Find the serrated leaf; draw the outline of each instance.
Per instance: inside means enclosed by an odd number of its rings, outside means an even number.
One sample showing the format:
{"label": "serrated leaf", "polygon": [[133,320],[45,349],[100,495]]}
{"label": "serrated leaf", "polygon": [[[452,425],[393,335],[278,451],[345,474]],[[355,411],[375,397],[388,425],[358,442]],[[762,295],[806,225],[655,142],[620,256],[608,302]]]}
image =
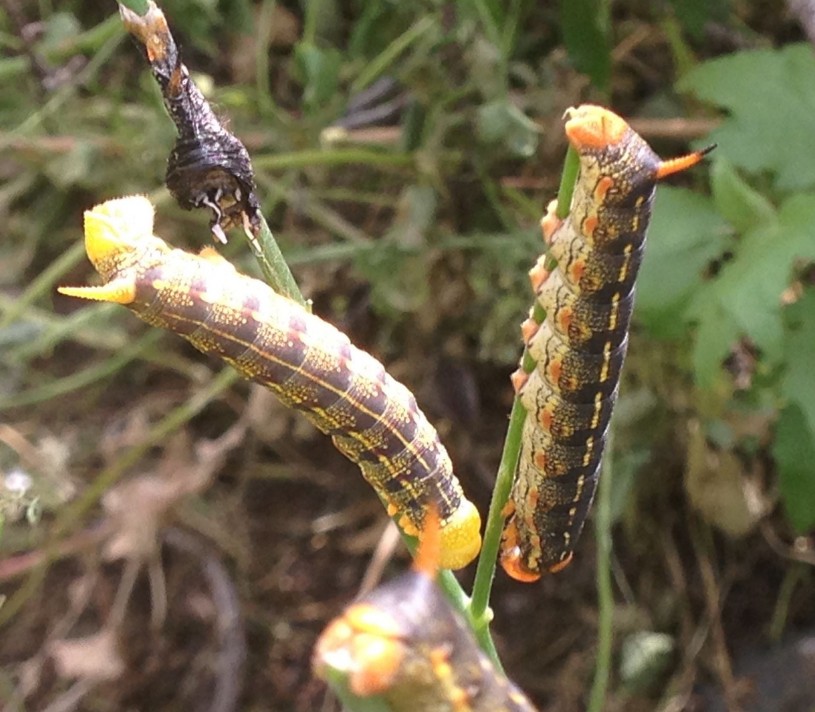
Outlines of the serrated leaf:
{"label": "serrated leaf", "polygon": [[684,91],[689,91],[707,102],[727,109],[731,115],[708,137],[719,144],[719,152],[734,164],[751,172],[770,171],[776,173],[778,189],[799,190],[815,186],[815,163],[812,159],[811,143],[815,130],[815,81],[815,57],[809,44],[790,44],[778,50],[772,49],[740,52],[701,64],[683,77],[677,86]]}
{"label": "serrated leaf", "polygon": [[680,317],[682,308],[687,302],[691,294],[701,283],[703,273],[707,265],[727,248],[730,239],[727,224],[717,212],[710,199],[683,189],[664,186],[658,189],[644,260],[638,279],[636,313],[639,320],[647,326],[652,333],[664,338],[676,336],[686,328]]}
{"label": "serrated leaf", "polygon": [[751,187],[725,158],[718,156],[711,167],[711,189],[715,205],[720,214],[740,233],[744,233],[757,226],[772,222],[775,217],[775,210],[771,203],[760,193]]}
{"label": "serrated leaf", "polygon": [[560,18],[564,42],[570,58],[578,70],[588,75],[597,88],[604,90],[608,87],[611,75],[611,44],[608,0],[560,0]]}
{"label": "serrated leaf", "polygon": [[706,305],[696,331],[692,359],[695,383],[701,388],[709,390],[713,387],[720,375],[722,362],[728,354],[738,335],[738,327],[717,302]]}
{"label": "serrated leaf", "polygon": [[701,384],[709,385],[723,357],[723,341],[727,338],[734,340],[737,334],[746,335],[761,350],[763,361],[770,363],[780,362],[783,349],[782,294],[788,286],[795,261],[801,259],[815,259],[815,195],[800,194],[790,197],[780,208],[777,219],[772,225],[760,227],[747,233],[739,244],[733,259],[724,265],[716,278],[697,291],[688,315],[699,320],[694,357],[696,374]]}
{"label": "serrated leaf", "polygon": [[804,414],[797,405],[791,404],[782,411],[778,420],[772,452],[777,465],[779,477],[779,489],[788,519],[797,532],[804,533],[815,527],[815,469],[812,465],[815,460],[815,439]]}

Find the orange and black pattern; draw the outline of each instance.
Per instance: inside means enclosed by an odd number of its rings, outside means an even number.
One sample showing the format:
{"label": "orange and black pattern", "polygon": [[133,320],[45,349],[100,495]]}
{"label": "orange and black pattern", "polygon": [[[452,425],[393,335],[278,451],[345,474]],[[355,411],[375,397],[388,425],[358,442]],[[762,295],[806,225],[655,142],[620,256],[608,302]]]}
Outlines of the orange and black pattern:
{"label": "orange and black pattern", "polygon": [[594,495],[606,436],[626,351],[635,286],[657,181],[698,163],[709,149],[664,162],[623,119],[602,107],[586,105],[567,111],[566,135],[579,157],[580,167],[568,217],[560,221],[553,200],[541,224],[548,250],[529,273],[537,302],[547,316],[540,323],[530,316],[521,328],[527,350],[536,366],[530,373],[521,368],[513,376],[514,387],[527,413],[518,467],[508,506],[501,553],[502,566],[513,577],[524,582],[538,579],[543,572],[558,572],[570,562]]}
{"label": "orange and black pattern", "polygon": [[352,604],[324,630],[316,646],[313,663],[318,676],[325,678],[328,669],[343,673],[351,693],[362,698],[378,697],[394,712],[534,712],[534,707],[528,699],[490,660],[481,650],[472,631],[451,605],[435,581],[435,516],[430,516],[427,525],[427,536],[421,545],[413,570],[382,585]]}
{"label": "orange and black pattern", "polygon": [[210,247],[196,255],[172,248],[153,234],[153,207],[145,197],[134,196],[107,202],[85,213],[85,240],[89,258],[104,280],[103,286],[60,289],[71,296],[125,304],[147,323],[178,333],[204,353],[211,354],[234,366],[241,374],[271,389],[283,403],[302,412],[321,431],[331,436],[338,449],[358,466],[405,532],[421,537],[427,506],[437,506],[442,524],[442,567],[459,569],[471,561],[480,549],[480,517],[474,505],[464,496],[444,446],[407,388],[388,375],[381,363],[352,344],[342,332],[259,281],[239,273]]}
{"label": "orange and black pattern", "polygon": [[120,3],[120,12],[124,25],[142,47],[161,91],[165,106],[177,129],[178,137],[168,160],[165,182],[170,192],[184,209],[207,208],[213,213],[210,225],[214,237],[221,242],[226,243],[224,229],[234,226],[243,227],[249,235],[256,236],[260,226],[260,207],[255,192],[255,183],[250,157],[242,142],[222,125],[181,61],[179,52],[162,11],[151,1],[147,13],[140,15]]}

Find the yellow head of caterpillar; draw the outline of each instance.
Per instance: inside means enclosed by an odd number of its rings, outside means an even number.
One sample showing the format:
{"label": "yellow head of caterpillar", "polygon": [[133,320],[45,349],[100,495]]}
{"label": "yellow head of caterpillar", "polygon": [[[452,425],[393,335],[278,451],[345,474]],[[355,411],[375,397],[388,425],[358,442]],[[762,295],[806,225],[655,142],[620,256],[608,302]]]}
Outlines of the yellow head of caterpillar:
{"label": "yellow head of caterpillar", "polygon": [[[480,527],[481,523],[479,512],[473,503],[466,499],[462,499],[461,503],[454,513],[441,527],[439,534],[440,544],[439,567],[456,570],[462,568],[471,562],[477,555],[481,547]],[[427,538],[429,521],[427,517],[423,527],[422,540]]]}
{"label": "yellow head of caterpillar", "polygon": [[89,259],[106,283],[100,286],[86,287],[60,287],[58,291],[63,294],[86,299],[128,304],[135,299],[135,281],[123,274],[127,268],[137,263],[140,251],[147,248],[146,241],[152,236],[154,219],[154,208],[146,196],[134,195],[107,201],[84,213],[85,248]]}

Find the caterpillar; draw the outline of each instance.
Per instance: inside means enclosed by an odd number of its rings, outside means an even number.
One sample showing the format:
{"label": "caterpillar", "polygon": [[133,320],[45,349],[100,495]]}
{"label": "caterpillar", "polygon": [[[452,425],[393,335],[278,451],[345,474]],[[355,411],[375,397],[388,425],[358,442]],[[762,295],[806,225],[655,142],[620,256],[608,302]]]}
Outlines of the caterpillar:
{"label": "caterpillar", "polygon": [[324,630],[315,647],[313,666],[318,677],[327,678],[329,669],[343,673],[350,691],[359,698],[378,696],[394,712],[534,712],[534,706],[522,692],[498,670],[480,648],[472,632],[435,582],[434,523],[431,515],[427,524],[427,536],[421,544],[412,570],[380,586],[352,604]]}
{"label": "caterpillar", "polygon": [[545,318],[541,323],[533,317],[534,309],[521,328],[527,352],[536,367],[529,373],[521,367],[512,375],[513,387],[527,413],[513,488],[505,512],[508,517],[502,534],[501,565],[510,576],[521,581],[535,581],[544,571],[555,573],[569,564],[594,495],[609,422],[626,352],[636,279],[642,256],[657,181],[697,164],[713,147],[664,162],[622,118],[600,106],[586,105],[566,111],[565,133],[579,157],[579,171],[567,219],[559,220],[553,200],[540,224],[548,250],[530,271],[530,281]]}
{"label": "caterpillar", "polygon": [[171,247],[153,234],[153,206],[144,196],[131,196],[106,202],[85,213],[85,244],[88,257],[105,282],[100,286],[59,288],[65,295],[124,304],[149,324],[177,332],[199,350],[225,360],[244,376],[269,388],[286,405],[302,412],[318,429],[331,436],[338,450],[355,463],[406,533],[421,538],[427,506],[438,506],[441,519],[442,567],[457,569],[469,563],[480,550],[480,518],[476,508],[464,495],[445,448],[408,389],[391,377],[378,360],[354,346],[342,332],[257,280],[242,274],[210,247],[197,256]]}
{"label": "caterpillar", "polygon": [[165,181],[169,190],[180,206],[186,209],[205,207],[212,211],[210,228],[215,239],[223,243],[227,242],[224,229],[241,225],[250,236],[256,236],[260,226],[260,206],[255,191],[254,175],[249,154],[240,140],[223,127],[181,60],[179,52],[162,11],[150,0],[148,12],[141,16],[120,3],[120,13],[125,27],[141,44],[162,94],[165,106],[177,129],[178,136],[168,160]]}

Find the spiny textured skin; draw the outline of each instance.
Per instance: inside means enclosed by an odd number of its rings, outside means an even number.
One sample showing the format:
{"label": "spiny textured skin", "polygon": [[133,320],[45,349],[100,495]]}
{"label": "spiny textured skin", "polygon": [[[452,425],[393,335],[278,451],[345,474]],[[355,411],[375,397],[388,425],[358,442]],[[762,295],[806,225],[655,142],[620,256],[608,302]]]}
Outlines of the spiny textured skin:
{"label": "spiny textured skin", "polygon": [[458,569],[473,560],[480,547],[480,518],[474,505],[464,496],[446,451],[409,390],[389,376],[380,362],[351,344],[343,333],[290,300],[275,293],[265,283],[238,273],[231,264],[208,248],[198,256],[172,248],[152,234],[152,211],[148,220],[143,213],[153,208],[146,199],[135,196],[106,203],[86,213],[86,246],[89,256],[106,283],[102,287],[63,288],[63,292],[74,296],[123,303],[149,324],[177,332],[201,351],[230,363],[243,375],[269,388],[288,406],[301,411],[318,429],[331,436],[337,448],[357,465],[407,533],[420,536],[428,505],[436,505],[441,521],[441,567]]}
{"label": "spiny textured skin", "polygon": [[549,249],[530,273],[538,304],[546,311],[545,320],[539,324],[531,318],[523,326],[527,349],[536,366],[530,374],[520,370],[512,378],[527,413],[518,467],[507,510],[509,517],[503,533],[501,561],[508,574],[521,581],[535,580],[544,572],[558,572],[570,562],[594,495],[607,431],[625,355],[637,273],[641,262],[657,179],[697,163],[703,153],[664,163],[621,118],[600,107],[585,105],[567,112],[566,134],[579,155],[580,169],[567,220],[557,219],[554,200],[541,224]]}
{"label": "spiny textured skin", "polygon": [[315,649],[314,666],[319,675],[325,666],[347,670],[350,689],[360,697],[379,695],[393,712],[534,712],[534,707],[522,692],[495,667],[480,649],[471,631],[452,608],[435,582],[423,573],[412,571],[379,587],[352,605],[324,631]]}

